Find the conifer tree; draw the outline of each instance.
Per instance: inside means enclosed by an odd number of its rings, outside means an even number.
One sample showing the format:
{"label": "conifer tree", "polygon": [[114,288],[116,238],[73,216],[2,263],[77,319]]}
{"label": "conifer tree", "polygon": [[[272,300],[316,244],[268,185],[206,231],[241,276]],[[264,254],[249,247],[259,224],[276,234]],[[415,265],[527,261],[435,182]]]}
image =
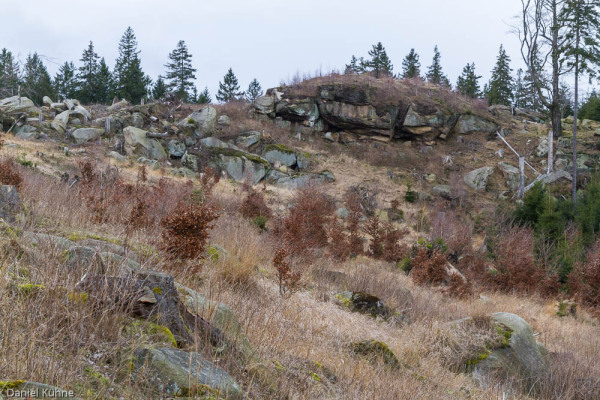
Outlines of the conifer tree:
{"label": "conifer tree", "polygon": [[363,61],[364,66],[370,71],[373,72],[375,77],[378,78],[386,76],[393,76],[393,66],[381,42],[376,43],[378,44],[373,45],[371,50],[368,53],[371,59],[367,61]]}
{"label": "conifer tree", "polygon": [[98,83],[97,79],[99,70],[99,62],[98,64],[99,57],[94,50],[93,42],[90,40],[88,47],[83,52],[82,57],[80,60],[82,64],[78,69],[77,76],[78,94],[77,96],[80,101],[85,104],[90,104],[98,101],[97,97]]}
{"label": "conifer tree", "polygon": [[113,89],[113,84],[112,75],[108,66],[104,58],[100,60],[96,81],[96,102],[103,104],[107,104],[112,101],[111,96]]}
{"label": "conifer tree", "polygon": [[159,75],[159,76],[153,87],[152,91],[152,95],[154,99],[158,100],[164,98],[167,93],[167,88],[165,83],[163,77]]}
{"label": "conifer tree", "polygon": [[196,79],[194,72],[198,71],[192,67],[192,55],[190,54],[184,41],[180,40],[178,43],[176,48],[168,56],[170,61],[165,66],[167,70],[165,78],[168,82],[167,86],[168,90],[172,92],[180,99],[184,101],[188,100],[190,93],[194,85],[192,80]]}
{"label": "conifer tree", "polygon": [[486,95],[489,105],[500,104],[508,106],[512,105],[514,94],[513,90],[514,86],[514,82],[511,74],[512,70],[510,67],[510,58],[501,44],[496,64],[492,71],[491,77],[486,91]]}
{"label": "conifer tree", "polygon": [[364,65],[365,63],[363,58],[361,56],[361,60],[357,59],[353,54],[350,63],[345,65],[345,74],[359,74],[363,72],[364,72]]}
{"label": "conifer tree", "polygon": [[244,94],[243,92],[239,92],[240,86],[239,88],[238,80],[230,67],[224,78],[223,82],[219,82],[219,89],[216,98],[219,102],[228,102],[240,99]]}
{"label": "conifer tree", "polygon": [[141,62],[137,48],[137,43],[135,35],[131,27],[128,27],[122,37],[119,44],[119,56],[116,61],[114,71],[115,93],[118,97],[124,98],[134,103],[139,103],[142,98],[146,96],[146,90],[149,80],[144,74],[141,67]]}
{"label": "conifer tree", "polygon": [[463,69],[461,76],[458,77],[456,88],[461,94],[468,96],[472,98],[477,98],[480,94],[480,87],[478,81],[481,77],[475,74],[475,64],[471,63],[466,65]]}
{"label": "conifer tree", "polygon": [[254,103],[255,99],[263,95],[263,91],[261,86],[257,79],[255,78],[254,78],[249,85],[248,89],[246,93],[246,97],[250,102]]}
{"label": "conifer tree", "polygon": [[205,87],[203,91],[199,94],[197,101],[198,104],[208,104],[212,103],[212,99],[210,95],[209,91],[207,87]]}
{"label": "conifer tree", "polygon": [[419,59],[419,55],[415,51],[413,47],[405,58],[402,64],[402,78],[406,79],[420,77],[420,69],[421,65]]}
{"label": "conifer tree", "polygon": [[427,81],[434,84],[442,86],[451,87],[448,77],[443,74],[441,64],[441,55],[438,49],[437,44],[434,49],[434,55],[433,60],[431,66],[428,67],[428,71],[426,75]]}
{"label": "conifer tree", "polygon": [[528,98],[525,86],[524,77],[524,72],[520,67],[517,71],[517,78],[515,82],[514,101],[514,106],[518,108],[528,108]]}
{"label": "conifer tree", "polygon": [[5,48],[3,48],[0,53],[0,92],[4,98],[4,96],[8,97],[17,94],[19,82],[19,76],[20,70],[18,62],[14,58],[12,53]]}
{"label": "conifer tree", "polygon": [[54,93],[57,97],[57,101],[61,99],[73,98],[76,97],[77,86],[76,75],[76,69],[73,62],[66,62],[60,66],[58,71],[54,79],[53,83],[54,89]]}
{"label": "conifer tree", "polygon": [[44,64],[36,52],[28,55],[24,68],[23,85],[24,93],[33,101],[37,104],[41,104],[44,96],[50,95],[53,93],[51,79]]}

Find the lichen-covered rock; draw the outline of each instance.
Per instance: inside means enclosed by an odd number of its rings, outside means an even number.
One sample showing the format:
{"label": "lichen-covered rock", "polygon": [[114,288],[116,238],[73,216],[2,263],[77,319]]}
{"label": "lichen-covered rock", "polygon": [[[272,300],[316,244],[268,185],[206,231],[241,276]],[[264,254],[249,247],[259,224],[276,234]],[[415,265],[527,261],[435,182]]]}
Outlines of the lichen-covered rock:
{"label": "lichen-covered rock", "polygon": [[24,126],[16,127],[14,130],[15,136],[20,139],[23,140],[34,140],[40,138],[40,133],[36,127],[29,125],[22,125]]}
{"label": "lichen-covered rock", "polygon": [[125,139],[125,150],[128,155],[137,155],[145,157],[152,160],[164,160],[167,156],[164,149],[158,140],[149,138],[147,136],[147,132],[141,129],[129,126],[123,130]]}
{"label": "lichen-covered rock", "polygon": [[287,120],[292,121],[306,122],[308,124],[312,126],[319,119],[319,109],[314,99],[309,97],[304,98],[290,99],[285,99],[277,103],[275,107],[276,115],[280,116]]}
{"label": "lichen-covered rock", "polygon": [[186,151],[186,148],[185,143],[174,139],[169,141],[167,146],[169,155],[173,158],[182,158]]}
{"label": "lichen-covered rock", "polygon": [[169,348],[143,348],[135,351],[135,374],[149,380],[154,386],[157,393],[163,396],[193,397],[201,395],[211,395],[224,398],[239,399],[243,398],[243,392],[235,380],[225,371],[204,358],[200,353],[190,352]]}
{"label": "lichen-covered rock", "polygon": [[75,139],[76,143],[81,144],[98,139],[104,134],[104,129],[96,128],[80,128],[75,130],[72,134],[73,138]]}
{"label": "lichen-covered rock", "polygon": [[533,331],[527,322],[517,315],[504,312],[491,314],[491,318],[498,332],[507,339],[505,345],[492,351],[487,357],[476,364],[473,371],[473,376],[481,382],[485,382],[485,378],[490,374],[499,372],[505,378],[514,378],[526,381],[530,386],[539,385],[540,380],[548,374],[549,369],[547,355],[540,348],[533,335]]}
{"label": "lichen-covered rock", "polygon": [[253,185],[258,183],[264,178],[271,167],[270,163],[266,160],[254,154],[248,153],[243,151],[230,148],[211,148],[211,163],[214,168],[227,173],[230,178],[240,182],[249,182]]}
{"label": "lichen-covered rock", "polygon": [[514,192],[518,191],[520,173],[518,168],[512,165],[505,162],[499,162],[498,165],[500,170],[504,176],[507,186]]}
{"label": "lichen-covered rock", "polygon": [[290,174],[276,170],[270,170],[265,178],[267,182],[276,186],[291,189],[299,189],[311,185],[316,185],[334,181],[334,177],[329,171],[325,171],[319,174],[317,173],[298,173]]}
{"label": "lichen-covered rock", "polygon": [[198,155],[191,154],[187,152],[182,156],[181,161],[182,165],[186,168],[191,170],[195,172],[198,172],[200,168]]}
{"label": "lichen-covered rock", "polygon": [[9,222],[13,222],[15,219],[15,214],[19,213],[22,209],[22,204],[16,187],[8,185],[2,185],[0,188],[0,219],[3,219]]}
{"label": "lichen-covered rock", "polygon": [[33,101],[26,97],[14,96],[0,100],[0,110],[8,114],[15,113],[24,112],[26,113],[38,110],[37,109]]}
{"label": "lichen-covered rock", "polygon": [[260,142],[262,138],[262,134],[257,131],[252,131],[244,133],[237,136],[235,140],[236,145],[241,148],[247,149],[251,147]]}
{"label": "lichen-covered rock", "polygon": [[275,102],[273,96],[261,96],[256,99],[254,103],[254,106],[257,111],[258,112],[262,114],[270,114],[274,112],[275,110]]}
{"label": "lichen-covered rock", "polygon": [[454,130],[455,134],[462,135],[469,134],[478,132],[493,133],[499,129],[498,125],[493,122],[476,115],[472,114],[464,114],[459,117]]}
{"label": "lichen-covered rock", "polygon": [[209,320],[213,325],[224,333],[230,343],[248,360],[254,356],[254,351],[239,322],[235,314],[227,304],[207,299],[205,296],[197,292],[182,285],[177,285],[178,291],[183,302],[191,313],[202,316]]}
{"label": "lichen-covered rock", "polygon": [[178,127],[186,129],[192,129],[196,137],[204,137],[212,135],[215,131],[217,119],[217,112],[215,108],[209,105],[203,108],[199,111],[194,112],[179,122]]}
{"label": "lichen-covered rock", "polygon": [[486,189],[489,177],[494,173],[494,167],[483,167],[472,171],[468,173],[464,176],[464,181],[468,186],[477,191],[482,191]]}
{"label": "lichen-covered rock", "polygon": [[381,359],[386,364],[394,368],[400,368],[401,364],[393,352],[386,343],[374,340],[366,340],[350,344],[354,353],[370,359],[370,361],[375,362]]}

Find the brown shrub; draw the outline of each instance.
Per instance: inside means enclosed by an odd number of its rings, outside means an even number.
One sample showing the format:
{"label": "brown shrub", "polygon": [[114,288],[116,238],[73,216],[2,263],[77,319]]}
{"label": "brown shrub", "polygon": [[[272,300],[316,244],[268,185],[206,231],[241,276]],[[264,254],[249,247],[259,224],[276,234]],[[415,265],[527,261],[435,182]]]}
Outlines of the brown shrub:
{"label": "brown shrub", "polygon": [[327,229],[334,217],[334,202],[329,198],[316,186],[309,186],[305,188],[297,191],[288,214],[282,221],[283,238],[292,256],[305,254],[309,249],[323,247],[327,245],[328,241]]}
{"label": "brown shrub", "polygon": [[244,185],[244,189],[248,192],[246,196],[240,205],[240,209],[239,210],[242,215],[247,218],[254,218],[262,216],[268,218],[272,217],[272,212],[268,206],[265,201],[264,195],[264,191],[258,191],[254,189],[248,185]]}
{"label": "brown shrub", "polygon": [[447,278],[446,266],[447,262],[446,257],[441,253],[435,251],[431,254],[425,249],[421,248],[411,262],[412,268],[411,273],[411,277],[416,284],[423,285],[434,285],[443,283]]}
{"label": "brown shrub", "polygon": [[23,181],[23,176],[18,170],[13,160],[6,159],[1,161],[0,162],[0,184],[7,185],[13,185],[19,189]]}
{"label": "brown shrub", "polygon": [[378,217],[372,217],[367,220],[365,227],[365,231],[371,236],[371,241],[369,247],[369,253],[375,258],[385,260],[391,262],[398,262],[405,256],[408,251],[407,247],[399,242],[407,233],[407,231],[400,231],[388,223],[382,224]]}
{"label": "brown shrub", "polygon": [[350,256],[351,252],[350,239],[349,234],[344,232],[344,226],[338,222],[334,222],[328,230],[329,242],[329,248],[333,257],[340,261],[344,261]]}
{"label": "brown shrub", "polygon": [[577,264],[574,269],[570,274],[568,279],[570,292],[576,295],[582,305],[590,307],[597,313],[600,311],[600,240],[599,238],[588,252],[586,262]]}
{"label": "brown shrub", "polygon": [[283,295],[287,292],[292,292],[297,286],[301,277],[300,272],[292,272],[289,262],[287,259],[289,255],[289,251],[283,248],[279,248],[275,253],[273,260],[273,264],[278,273],[279,286],[280,294]]}
{"label": "brown shrub", "polygon": [[185,259],[190,260],[196,258],[204,253],[207,240],[208,240],[210,231],[219,215],[213,208],[204,204],[196,205],[189,205],[183,204],[174,210],[172,214],[162,220],[161,225],[163,227],[162,238],[162,247],[167,256],[172,259]]}

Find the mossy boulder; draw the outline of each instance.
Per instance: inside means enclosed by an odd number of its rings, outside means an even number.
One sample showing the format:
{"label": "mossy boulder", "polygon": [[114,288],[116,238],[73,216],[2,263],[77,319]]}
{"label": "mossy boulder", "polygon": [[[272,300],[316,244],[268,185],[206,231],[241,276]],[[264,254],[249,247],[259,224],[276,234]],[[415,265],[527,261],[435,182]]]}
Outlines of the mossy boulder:
{"label": "mossy boulder", "polygon": [[338,302],[352,311],[354,311],[375,316],[385,316],[389,315],[389,310],[377,296],[364,292],[360,292],[344,291],[333,296],[338,300]]}
{"label": "mossy boulder", "polygon": [[279,144],[272,144],[266,146],[263,152],[263,157],[271,163],[274,164],[277,162],[288,167],[294,167],[297,163],[297,157],[295,152],[291,149],[283,145]]}
{"label": "mossy boulder", "polygon": [[504,337],[503,345],[492,350],[485,358],[478,360],[473,370],[473,376],[484,384],[488,375],[500,376],[506,379],[517,379],[527,383],[530,389],[536,387],[541,380],[549,374],[548,356],[546,351],[540,347],[536,341],[530,326],[526,321],[517,315],[504,312],[491,314],[491,319],[498,333]]}
{"label": "mossy boulder", "polygon": [[395,354],[391,351],[386,343],[374,340],[366,340],[360,342],[352,343],[351,346],[354,353],[366,357],[372,361],[382,360],[385,364],[398,369],[401,365]]}
{"label": "mossy boulder", "polygon": [[200,353],[168,348],[141,348],[134,352],[135,359],[134,363],[135,367],[134,376],[146,379],[152,384],[156,393],[163,396],[192,397],[196,396],[211,395],[217,398],[242,399],[243,393],[237,382],[225,371],[204,358]]}
{"label": "mossy boulder", "polygon": [[195,111],[180,121],[177,125],[184,130],[193,130],[195,137],[204,137],[212,135],[216,131],[217,116],[217,112],[215,108],[209,105],[198,111]]}
{"label": "mossy boulder", "polygon": [[266,160],[254,154],[230,148],[211,148],[211,164],[218,170],[226,172],[228,176],[237,181],[242,182],[248,181],[253,185],[258,183],[264,178],[271,167],[270,163]]}

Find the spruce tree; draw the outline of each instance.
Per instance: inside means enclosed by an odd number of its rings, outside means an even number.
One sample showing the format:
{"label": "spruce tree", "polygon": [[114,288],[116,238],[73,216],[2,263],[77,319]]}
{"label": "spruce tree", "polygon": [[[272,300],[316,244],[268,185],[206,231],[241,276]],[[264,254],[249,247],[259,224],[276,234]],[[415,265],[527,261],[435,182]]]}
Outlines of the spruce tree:
{"label": "spruce tree", "polygon": [[451,86],[448,78],[443,74],[441,64],[441,55],[438,49],[437,44],[434,49],[434,55],[433,60],[431,66],[428,67],[428,71],[426,75],[427,81],[434,84],[447,87]]}
{"label": "spruce tree", "polygon": [[486,95],[489,105],[500,104],[508,106],[512,105],[514,94],[513,90],[514,86],[514,82],[511,74],[512,70],[510,67],[510,58],[501,44],[496,64],[492,71],[491,77],[486,91]]}
{"label": "spruce tree", "polygon": [[600,63],[600,11],[600,0],[566,0],[560,16],[566,31],[566,37],[567,43],[562,47],[563,59],[569,67],[573,69],[574,75],[574,98],[573,147],[573,158],[572,163],[573,167],[572,196],[573,204],[576,205],[577,189],[577,133],[579,76],[586,73],[591,78],[596,75],[596,68]]}
{"label": "spruce tree", "polygon": [[413,47],[405,58],[402,63],[402,78],[408,79],[420,77],[420,69],[421,65],[419,61],[419,55],[415,51]]}
{"label": "spruce tree", "polygon": [[368,53],[371,59],[367,61],[363,61],[363,65],[371,72],[373,72],[374,76],[377,78],[388,76],[393,76],[393,66],[381,42],[376,43],[378,44],[373,45],[371,50]]}
{"label": "spruce tree", "polygon": [[5,48],[4,47],[0,53],[0,94],[5,97],[16,95],[18,91],[20,67],[14,58],[12,53]]}
{"label": "spruce tree", "polygon": [[528,108],[529,103],[524,80],[524,72],[520,67],[517,71],[517,78],[515,83],[514,100],[514,106],[518,108]]}
{"label": "spruce tree", "polygon": [[246,97],[250,102],[254,103],[255,99],[263,95],[263,91],[261,86],[257,79],[256,78],[251,81],[251,82],[246,93]]}
{"label": "spruce tree", "polygon": [[197,101],[198,104],[208,104],[212,103],[212,100],[209,91],[207,87],[205,87],[203,91],[199,94]]}
{"label": "spruce tree", "polygon": [[350,63],[345,65],[345,74],[359,74],[363,72],[364,72],[364,59],[361,58],[361,60],[357,59],[353,54]]}
{"label": "spruce tree", "polygon": [[112,75],[108,66],[103,57],[100,62],[96,79],[96,102],[103,104],[107,104],[112,101],[111,94],[113,90],[113,84]]}
{"label": "spruce tree", "polygon": [[462,94],[472,98],[477,98],[480,94],[480,87],[478,81],[481,77],[475,74],[475,64],[471,63],[466,65],[463,69],[462,73],[459,77],[457,81],[456,89]]}
{"label": "spruce tree", "polygon": [[232,70],[232,68],[230,68],[224,77],[223,82],[219,82],[219,89],[216,98],[219,102],[228,102],[240,99],[244,94],[243,92],[239,92],[240,86],[239,88],[238,80]]}
{"label": "spruce tree", "polygon": [[58,71],[53,81],[54,90],[54,94],[57,98],[56,99],[57,101],[64,99],[72,98],[76,97],[77,93],[76,69],[73,62],[66,62],[60,66]]}
{"label": "spruce tree", "polygon": [[582,104],[579,110],[578,115],[580,119],[589,119],[591,120],[600,121],[600,98],[594,89],[590,94],[586,101]]}
{"label": "spruce tree", "polygon": [[189,97],[189,102],[194,104],[198,104],[198,100],[199,94],[196,86],[194,85],[192,89],[192,92],[190,96]]}
{"label": "spruce tree", "polygon": [[24,93],[33,101],[37,104],[42,104],[43,98],[45,96],[53,94],[51,79],[44,64],[36,52],[28,55],[24,68],[23,85]]}
{"label": "spruce tree", "polygon": [[177,45],[177,46],[168,56],[170,61],[165,66],[167,70],[165,78],[168,82],[167,86],[168,90],[172,92],[180,99],[184,101],[188,100],[190,94],[190,90],[194,87],[192,80],[196,79],[194,74],[197,70],[192,67],[192,55],[190,54],[184,41],[180,40]]}
{"label": "spruce tree", "polygon": [[163,98],[164,98],[167,93],[167,88],[165,83],[163,77],[159,75],[159,76],[153,87],[152,91],[152,95],[154,99],[159,100]]}
{"label": "spruce tree", "polygon": [[137,48],[137,43],[135,35],[131,27],[128,27],[122,37],[119,44],[119,56],[116,61],[114,71],[115,93],[118,97],[124,98],[134,103],[139,103],[142,98],[146,96],[146,87],[149,80],[144,74],[141,67],[141,62]]}
{"label": "spruce tree", "polygon": [[80,60],[82,64],[78,69],[77,77],[78,93],[78,99],[85,104],[89,104],[97,102],[97,90],[98,88],[97,77],[99,70],[99,62],[98,64],[99,57],[94,50],[93,42],[90,40],[88,47],[83,52],[82,57]]}

